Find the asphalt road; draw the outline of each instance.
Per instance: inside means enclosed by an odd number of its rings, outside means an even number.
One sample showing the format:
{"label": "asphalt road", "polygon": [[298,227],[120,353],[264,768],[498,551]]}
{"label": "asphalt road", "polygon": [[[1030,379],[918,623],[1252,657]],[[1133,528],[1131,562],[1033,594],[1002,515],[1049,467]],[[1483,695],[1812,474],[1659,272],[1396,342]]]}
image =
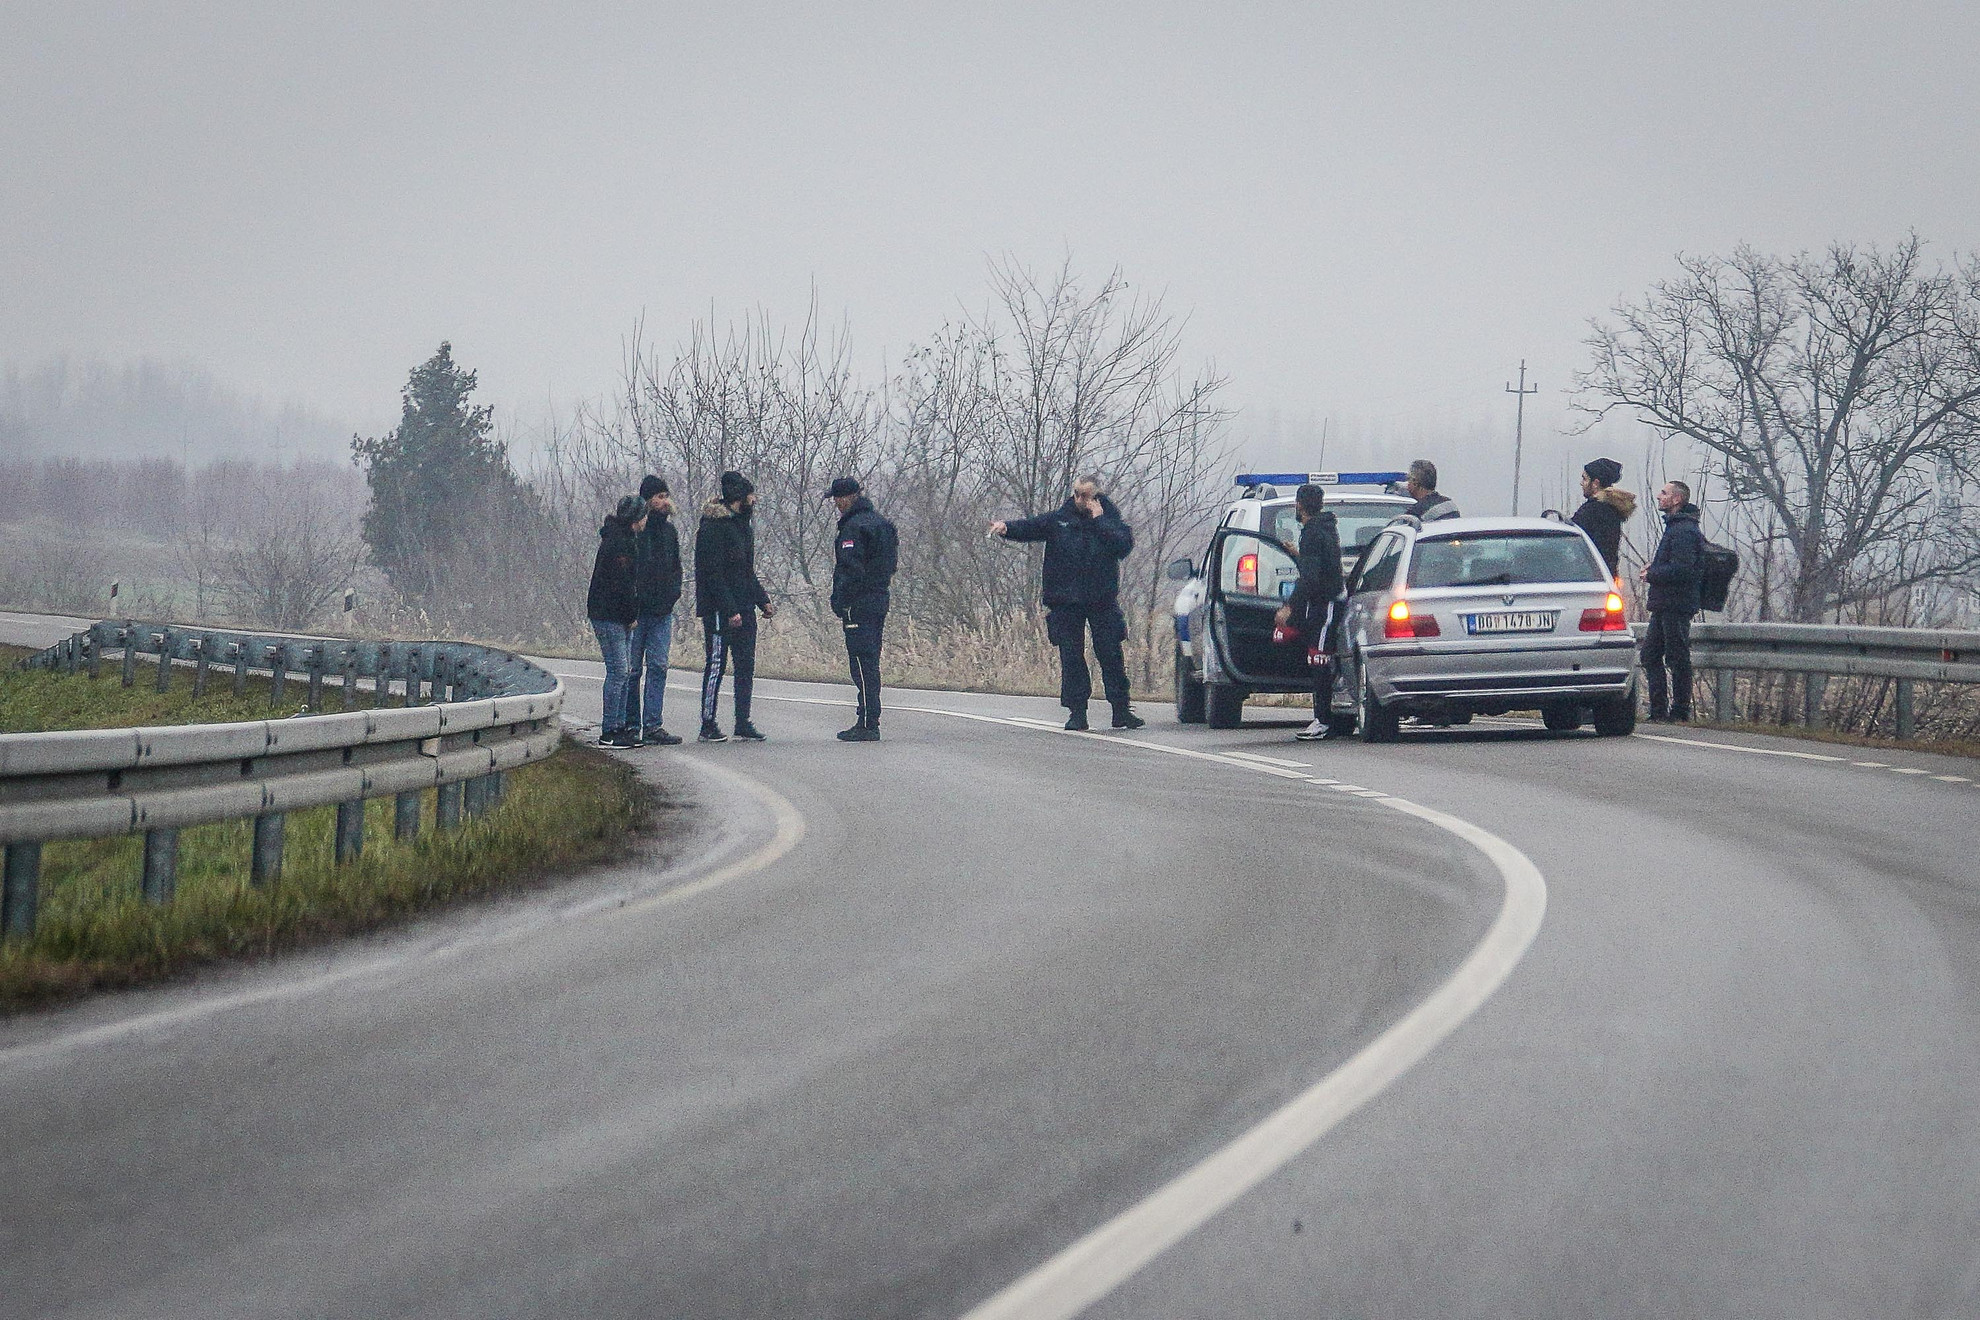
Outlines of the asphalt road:
{"label": "asphalt road", "polygon": [[[1502,725],[1408,735],[1400,746],[1299,745],[1270,710],[1232,734],[1177,728],[1155,702],[1141,734],[1065,736],[1048,701],[897,693],[880,745],[839,745],[848,688],[764,683],[757,720],[773,741],[630,754],[697,810],[666,853],[521,900],[470,908],[379,939],[0,1026],[0,1314],[30,1316],[960,1316],[1104,1224],[1130,1224],[1162,1189],[1403,1038],[1502,929],[1513,888],[1502,861],[1398,799],[1490,831],[1545,877],[1545,920],[1502,984],[1486,983],[1416,1060],[1312,1140],[1284,1143],[1259,1180],[1106,1292],[1089,1316],[1964,1316],[1980,1313],[1980,786],[1964,761],[1696,732],[1610,741]],[[596,709],[596,666],[558,661],[579,712]],[[0,616],[0,640],[26,640],[47,621]],[[691,731],[686,693],[671,693],[672,726]]]}

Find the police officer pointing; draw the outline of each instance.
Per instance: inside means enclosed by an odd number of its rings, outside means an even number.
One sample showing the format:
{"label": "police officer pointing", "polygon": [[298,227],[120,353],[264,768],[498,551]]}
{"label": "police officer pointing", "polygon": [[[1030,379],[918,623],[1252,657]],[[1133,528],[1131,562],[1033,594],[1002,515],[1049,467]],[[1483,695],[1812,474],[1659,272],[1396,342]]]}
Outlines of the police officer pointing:
{"label": "police officer pointing", "polygon": [[890,602],[890,583],[897,566],[898,540],[895,525],[878,513],[856,479],[843,477],[834,480],[826,494],[839,511],[831,599],[832,612],[841,620],[853,684],[857,695],[857,719],[853,726],[837,734],[839,740],[849,742],[879,741],[880,691],[879,663],[884,625]]}

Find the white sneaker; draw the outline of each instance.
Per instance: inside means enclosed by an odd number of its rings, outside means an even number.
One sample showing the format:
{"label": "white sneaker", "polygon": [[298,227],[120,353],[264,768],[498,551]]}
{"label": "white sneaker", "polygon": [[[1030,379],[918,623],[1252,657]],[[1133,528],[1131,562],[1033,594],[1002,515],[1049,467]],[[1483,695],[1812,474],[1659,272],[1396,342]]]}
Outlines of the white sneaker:
{"label": "white sneaker", "polygon": [[1295,735],[1296,739],[1304,741],[1313,740],[1320,740],[1326,738],[1331,727],[1317,718]]}

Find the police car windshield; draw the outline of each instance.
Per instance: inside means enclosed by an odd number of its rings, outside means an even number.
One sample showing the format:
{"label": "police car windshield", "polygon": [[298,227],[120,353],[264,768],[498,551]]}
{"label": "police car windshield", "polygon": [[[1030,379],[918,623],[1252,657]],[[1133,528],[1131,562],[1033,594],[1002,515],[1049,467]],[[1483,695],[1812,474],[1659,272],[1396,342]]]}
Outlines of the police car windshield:
{"label": "police car windshield", "polygon": [[1412,587],[1454,587],[1551,583],[1606,582],[1607,573],[1578,534],[1520,531],[1418,539],[1413,553],[1407,580]]}
{"label": "police car windshield", "polygon": [[[1358,555],[1405,506],[1400,504],[1375,503],[1371,504],[1337,503],[1330,499],[1325,507],[1336,516],[1343,555],[1351,558]],[[1299,540],[1300,528],[1294,506],[1290,503],[1272,511],[1269,535],[1282,542],[1296,546]]]}

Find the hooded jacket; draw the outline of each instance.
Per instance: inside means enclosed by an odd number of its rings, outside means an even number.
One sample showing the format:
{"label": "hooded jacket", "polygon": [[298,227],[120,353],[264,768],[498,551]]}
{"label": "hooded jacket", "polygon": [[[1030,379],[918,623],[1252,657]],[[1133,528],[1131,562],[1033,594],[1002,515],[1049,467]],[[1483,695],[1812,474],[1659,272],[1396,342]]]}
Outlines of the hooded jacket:
{"label": "hooded jacket", "polygon": [[1007,522],[1004,539],[1017,542],[1044,542],[1045,549],[1042,579],[1042,602],[1048,607],[1108,608],[1118,604],[1119,564],[1133,550],[1133,535],[1111,500],[1103,494],[1099,498],[1101,513],[1089,519],[1071,498],[1052,513]]}
{"label": "hooded jacket", "polygon": [[1648,606],[1651,612],[1697,613],[1700,607],[1700,585],[1703,575],[1703,537],[1700,525],[1700,512],[1696,505],[1688,503],[1664,515],[1666,526],[1646,574],[1649,590]]}
{"label": "hooded jacket", "polygon": [[1305,621],[1323,618],[1326,606],[1342,594],[1344,586],[1337,520],[1333,512],[1324,509],[1308,517],[1301,527],[1297,558],[1298,581],[1288,603],[1296,620]]}
{"label": "hooded jacket", "polygon": [[755,573],[753,523],[749,511],[737,512],[718,498],[711,498],[704,504],[697,531],[695,554],[696,613],[704,618],[714,616],[725,620],[736,615],[747,615],[770,600]]}
{"label": "hooded jacket", "polygon": [[1636,500],[1632,493],[1613,487],[1601,488],[1580,506],[1570,520],[1585,531],[1595,543],[1612,577],[1619,573],[1621,540],[1624,523],[1636,510]]}
{"label": "hooded jacket", "polygon": [[587,597],[587,617],[594,620],[629,625],[636,622],[638,614],[635,587],[636,539],[629,525],[614,516],[608,516],[602,525]]}
{"label": "hooded jacket", "polygon": [[643,531],[638,534],[635,572],[637,609],[640,616],[664,616],[672,613],[682,593],[683,571],[678,533],[669,514],[650,513]]}
{"label": "hooded jacket", "polygon": [[835,557],[830,603],[834,614],[844,619],[854,607],[885,609],[888,605],[890,584],[898,563],[898,535],[893,524],[877,512],[869,498],[860,494],[839,519],[835,541]]}

